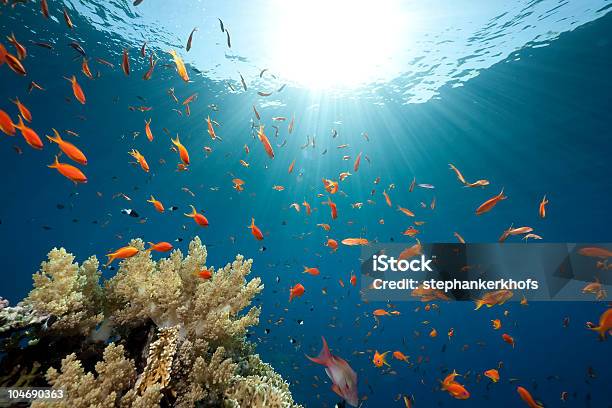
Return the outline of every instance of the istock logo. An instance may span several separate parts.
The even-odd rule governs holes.
[[[394,257],[389,257],[386,255],[373,255],[373,271],[378,272],[384,272],[389,271],[402,272],[411,271],[416,272],[433,271],[429,265],[432,261],[432,259],[426,259],[424,255],[421,255],[420,259],[407,260],[403,259],[398,260]]]

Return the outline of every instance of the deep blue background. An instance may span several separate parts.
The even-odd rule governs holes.
[[[548,242],[610,242],[611,157],[612,19],[611,14],[563,35],[546,48],[520,50],[459,88],[442,88],[440,97],[422,105],[373,105],[369,101],[318,96],[287,87],[282,98],[287,108],[259,109],[273,143],[281,143],[287,132],[274,140],[270,117],[296,115],[296,130],[271,162],[249,129],[255,91],[228,95],[225,86],[194,75],[194,83],[184,84],[161,60],[151,81],[141,81],[147,63],[131,49],[133,75],[127,79],[119,69],[121,42],[91,30],[76,16],[71,16],[80,30],[68,34],[64,25],[44,22],[35,6],[2,12],[0,23],[2,38],[12,31],[28,47],[27,78],[20,78],[4,67],[0,67],[0,107],[15,117],[16,109],[7,99],[18,96],[34,115],[32,127],[42,136],[52,129],[78,131],[80,138],[66,138],[81,146],[89,159],[87,184],[76,187],[47,166],[58,149],[47,142],[43,151],[33,151],[19,136],[0,140],[0,172],[3,182],[0,224],[2,295],[15,302],[28,293],[32,274],[53,246],[64,246],[81,261],[93,253],[100,257],[137,236],[149,241],[185,239],[175,245],[183,250],[196,233],[209,245],[209,265],[222,266],[238,253],[254,258],[254,275],[262,277],[267,288],[256,301],[263,306],[261,323],[250,338],[258,342],[258,352],[291,382],[296,400],[308,406],[332,406],[337,401],[323,370],[303,357],[318,352],[323,334],[334,352],[348,360],[360,377],[360,395],[369,397],[364,407],[402,406],[392,401],[400,394],[414,394],[416,406],[523,406],[514,389],[520,383],[547,406],[561,406],[560,392],[570,392],[569,406],[611,406],[611,342],[598,342],[595,334],[585,329],[585,321],[596,321],[607,305],[603,302],[513,304],[475,312],[471,304],[441,304],[439,312],[413,312],[419,303],[398,304],[402,316],[384,319],[376,330],[370,312],[383,304],[362,305],[358,292],[347,284],[351,273],[359,267],[359,250],[345,247],[332,256],[323,244],[327,234],[315,224],[330,221],[327,207],[321,205],[322,177],[335,178],[353,164],[340,158],[362,151],[372,159],[340,186],[349,196],[334,195],[341,214],[328,235],[337,239],[361,235],[382,241],[411,242],[400,234],[408,224],[404,215],[384,205],[380,191],[393,182],[392,200],[417,212],[418,218],[427,221],[419,238],[424,242],[454,241],[453,230],[470,242],[493,242],[510,223],[532,226]],[[401,350],[415,361],[419,355],[430,359],[415,369],[391,360],[396,375],[384,373],[370,362],[374,350]],[[473,375],[463,380],[472,395],[468,401],[457,401],[436,389],[445,368]],[[80,60],[67,44],[73,39],[80,41],[89,55],[102,57],[116,64],[114,71],[90,61],[91,70],[101,72],[101,78],[91,81],[80,74]],[[189,172],[175,173],[176,156],[162,127],[179,136],[193,156]],[[177,117],[166,91],[172,85],[181,101],[197,90],[200,99],[192,105],[191,117]],[[471,180],[486,178],[492,181],[488,189],[463,189],[447,167],[451,161]],[[484,217],[473,216],[474,208],[504,187],[509,198]],[[221,125],[222,143],[211,143],[203,120],[212,102],[221,108],[211,114]],[[201,230],[182,215],[191,203],[204,210],[211,226]],[[77,75],[88,98],[85,106],[76,103],[63,76]],[[475,374],[497,366],[503,360],[500,384],[475,383]],[[150,161],[150,175],[129,164],[128,150],[138,148]],[[513,351],[489,325],[492,318],[502,318],[505,330],[518,342]],[[180,210],[159,215],[145,200],[151,195]],[[305,283],[307,294],[288,305],[288,288],[297,282]],[[316,210],[310,218],[287,207],[306,198]],[[267,237],[256,243],[246,227],[253,215]],[[537,204],[544,194],[551,199],[546,220],[537,219]],[[418,182],[434,184],[437,189],[406,192],[413,175]],[[377,204],[354,211],[348,204],[369,199],[373,187]],[[319,266],[323,275],[317,278],[301,275],[302,265]],[[28,39],[58,42],[52,52],[29,44]],[[238,193],[230,187],[233,175],[246,180],[246,192]],[[142,224],[119,211],[131,207],[148,220]],[[307,135],[317,134],[317,149],[300,149]],[[144,137],[144,119],[152,117],[153,144]],[[438,205],[434,212],[419,209],[420,200],[429,203],[435,193]],[[130,112],[127,105],[155,107],[150,113]],[[440,332],[436,339],[429,338],[425,319]],[[47,89],[26,93],[31,79]],[[121,191],[132,198],[131,202],[111,196]],[[207,159],[202,149],[207,144],[216,150]],[[445,332],[453,326],[456,335],[449,343]],[[287,166],[296,158],[295,172],[287,176]],[[179,189],[185,185],[197,195],[193,198]],[[252,164],[248,170],[239,165],[241,157]],[[351,150],[337,150],[339,143],[350,143]],[[287,187],[282,193],[272,190],[274,183]],[[570,316],[570,327],[562,328],[562,319]],[[587,368],[591,366],[598,377],[588,378]],[[249,144],[252,154],[245,156],[242,145]],[[330,137],[333,126],[340,132],[335,140]],[[23,155],[16,154],[12,145],[21,146]],[[383,181],[376,187],[372,181],[379,175]],[[347,285],[343,290],[336,281],[341,278]],[[367,130],[370,143],[359,136]]]

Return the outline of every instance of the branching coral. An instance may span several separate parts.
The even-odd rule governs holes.
[[[111,343],[104,349],[103,360],[96,364],[95,369],[97,376],[92,373],[85,373],[81,363],[73,352],[62,360],[60,372],[51,367],[47,372],[46,377],[49,383],[56,389],[62,389],[67,398],[57,401],[36,401],[32,404],[32,408],[45,408],[49,407],[64,408],[111,407],[116,406],[124,392],[129,389],[135,380],[136,372],[133,360],[126,359],[123,346],[117,346]]]
[[[68,253],[62,248],[55,248],[48,253],[48,261],[42,263],[39,271],[33,275],[34,288],[24,302],[26,305],[30,305],[39,314],[52,316],[56,318],[49,328],[55,331],[75,331],[87,335],[103,318],[101,311],[102,292],[98,283],[100,274],[96,257],[90,257],[80,266],[74,262],[74,256]]]
[[[245,261],[239,254],[234,262],[215,272],[210,280],[202,280],[195,273],[205,266],[207,251],[197,236],[190,244],[188,256],[184,260],[179,250],[173,251],[169,258],[154,263],[147,252],[141,252],[137,255],[122,262],[119,272],[107,283],[106,288],[109,299],[116,310],[112,317],[116,324],[132,325],[151,318],[159,328],[180,325],[182,337],[202,338],[216,345],[224,345],[245,335],[247,327],[258,324],[260,309],[254,306],[245,315],[238,315],[264,287],[258,277],[247,282],[245,278],[250,273],[252,260]],[[144,246],[141,240],[132,240],[131,245],[143,250]]]
[[[53,249],[37,274],[33,274],[34,288],[26,299],[13,309],[0,301],[0,339],[19,329],[19,335],[0,343],[0,350],[9,354],[2,362],[24,361],[29,368],[45,349],[60,353],[41,360],[41,370],[33,372],[35,376],[46,370],[45,380],[54,388],[66,390],[67,399],[60,402],[36,401],[33,407],[155,407],[160,406],[191,407],[196,405],[242,407],[300,407],[294,403],[287,383],[268,365],[252,354],[253,348],[245,339],[246,330],[259,322],[260,308],[250,307],[252,299],[264,289],[259,278],[246,280],[253,262],[238,255],[232,263],[212,273],[212,279],[202,280],[196,272],[206,267],[207,251],[197,236],[191,243],[186,257],[177,249],[167,258],[154,262],[139,238],[130,242],[140,253],[121,262],[117,274],[100,286],[97,258],[91,257],[80,266],[74,262],[74,257],[63,249]],[[5,346],[24,336],[28,339],[30,345],[24,349]],[[99,341],[111,338],[116,342],[106,346]]]

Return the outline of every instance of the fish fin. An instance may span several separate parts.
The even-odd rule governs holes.
[[[59,162],[57,154],[55,157],[55,160],[53,164],[47,166],[47,167],[52,168],[58,168]]]
[[[481,300],[475,300],[476,308],[473,310],[479,310],[484,304],[485,303]]]
[[[322,335],[322,347],[318,356],[316,357],[311,357],[307,355],[306,356],[308,359],[318,364],[325,365],[323,366],[328,366],[332,359],[332,356],[330,352],[326,341],[324,337]]]
[[[333,384],[331,388],[333,391],[341,397],[344,398],[344,396],[342,395],[340,387],[336,384]]]

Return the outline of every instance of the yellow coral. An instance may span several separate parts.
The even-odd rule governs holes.
[[[48,369],[46,377],[48,382],[56,389],[63,389],[65,398],[57,401],[33,401],[32,408],[78,408],[101,407],[112,407],[116,406],[123,392],[129,389],[135,380],[136,373],[134,362],[125,358],[123,345],[116,346],[112,343],[105,348],[103,355],[103,360],[96,364],[95,369],[97,376],[92,373],[85,373],[84,369],[74,353],[69,355],[62,360],[60,372],[53,368]]]
[[[168,328],[159,329],[157,340],[150,345],[146,366],[136,385],[136,388],[140,394],[155,384],[159,384],[161,390],[166,387],[170,380],[173,359],[177,349],[178,332],[179,330],[178,326]]]
[[[98,283],[100,275],[98,268],[98,262],[95,256],[90,257],[80,266],[74,262],[74,256],[68,253],[62,248],[55,248],[48,253],[48,261],[42,263],[39,271],[33,275],[34,288],[23,302],[32,306],[39,314],[55,316],[57,320],[51,325],[51,329],[58,331],[76,331],[87,335],[104,318],[101,312],[101,289]]]
[[[152,260],[149,253],[143,252],[121,262],[118,273],[106,285],[107,294],[116,311],[111,315],[115,323],[133,325],[150,319],[159,327],[181,326],[181,335],[205,339],[218,345],[222,345],[244,336],[247,328],[259,322],[259,308],[253,307],[244,315],[239,314],[264,287],[258,277],[247,282],[245,278],[251,271],[252,260],[245,261],[241,255],[237,256],[235,261],[214,273],[212,279],[202,280],[194,273],[205,266],[207,253],[199,238],[195,237],[190,244],[188,256],[184,259],[180,250],[173,251],[169,257],[156,262]],[[141,240],[132,240],[129,244],[141,249],[145,247]]]

